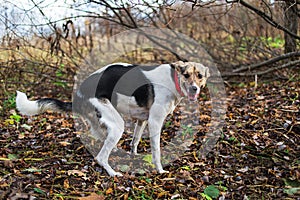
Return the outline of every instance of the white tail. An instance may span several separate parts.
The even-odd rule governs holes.
[[[20,113],[24,115],[33,115],[38,114],[40,109],[39,110],[39,106],[37,102],[38,101],[32,101],[28,100],[28,99],[25,93],[18,91],[17,90],[16,102],[16,106]]]

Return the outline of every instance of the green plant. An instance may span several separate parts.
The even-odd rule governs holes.
[[[188,171],[192,170],[191,169],[190,166],[186,165],[184,166],[183,166],[180,168]]]
[[[284,193],[288,194],[289,195],[293,195],[299,192],[300,190],[300,188],[287,188],[289,189],[284,189]]]
[[[8,99],[4,100],[3,103],[3,110],[5,110],[12,109],[16,107],[16,101],[15,103],[16,99],[16,95],[14,94],[10,94],[9,96],[8,94]]]
[[[14,112],[14,113],[9,116],[9,118],[4,121],[4,124],[7,125],[12,125],[16,124],[18,125],[20,121],[22,118],[22,117]]]
[[[144,156],[143,159],[146,163],[148,165],[154,168],[155,167],[153,163],[152,162],[152,155],[150,154],[148,154]]]
[[[220,194],[220,192],[218,188],[214,185],[210,185],[206,187],[203,193],[201,193],[201,196],[208,200],[212,200],[213,198],[217,198]]]
[[[190,126],[186,125],[182,125],[182,130],[183,128],[182,135],[183,136],[187,136],[185,135],[193,136],[193,128]]]
[[[34,188],[34,192],[38,193],[44,196],[46,196],[46,192],[43,190],[39,188]]]
[[[172,122],[173,121],[168,121],[166,122],[165,123],[165,128],[167,128],[171,126]]]
[[[238,139],[232,136],[229,138],[230,143],[231,142],[236,142],[237,140]]]
[[[261,40],[267,45],[273,48],[282,48],[284,45],[284,39],[283,39],[279,36],[278,36],[274,38],[270,37],[266,38],[267,37],[260,37]]]
[[[54,85],[59,86],[65,88],[67,86],[67,82],[66,82],[62,80],[61,80],[65,74],[64,73],[63,71],[65,66],[63,65],[65,64],[61,64],[59,68],[57,69],[55,73],[56,77],[56,82],[55,80]]]
[[[8,154],[7,157],[9,160],[17,160],[18,158],[19,157],[15,154]]]

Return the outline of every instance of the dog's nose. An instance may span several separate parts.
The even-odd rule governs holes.
[[[197,91],[198,87],[197,89],[197,86],[193,86],[191,87],[193,91]]]

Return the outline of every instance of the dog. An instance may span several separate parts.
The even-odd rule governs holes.
[[[121,172],[117,172],[108,164],[109,155],[120,139],[124,131],[124,116],[128,117],[136,121],[133,137],[131,144],[131,150],[133,154],[137,154],[137,147],[142,135],[144,129],[148,124],[152,156],[152,161],[159,173],[168,173],[163,168],[161,163],[160,144],[160,137],[161,131],[164,121],[168,114],[172,113],[175,108],[185,96],[192,102],[196,101],[200,93],[201,88],[205,87],[207,80],[210,77],[209,68],[198,63],[178,61],[174,63],[151,66],[147,66],[122,63],[116,63],[108,65],[89,75],[80,85],[76,92],[74,93],[72,102],[63,102],[59,100],[50,98],[46,98],[30,101],[24,93],[17,91],[16,102],[16,106],[20,113],[26,115],[35,115],[49,110],[58,111],[72,111],[81,115],[89,122],[92,135],[96,138],[102,138],[104,141],[102,148],[96,157],[97,162],[105,169],[110,176],[122,176]],[[106,134],[102,134],[100,126],[106,127]]]

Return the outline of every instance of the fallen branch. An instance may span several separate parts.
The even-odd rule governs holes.
[[[247,70],[252,70],[259,67],[271,64],[276,62],[282,60],[293,57],[300,56],[300,52],[293,52],[285,54],[284,54],[277,57],[272,58],[268,60],[264,61],[260,63],[255,64],[246,66],[243,66],[232,71],[235,73]]]
[[[242,73],[223,73],[222,75],[223,77],[240,76],[249,76],[262,75],[267,74],[271,72],[285,68],[291,67],[291,66],[300,64],[300,60],[295,60],[297,61],[292,61],[288,63],[275,67],[270,68],[264,71],[261,71],[249,73],[248,72]]]

